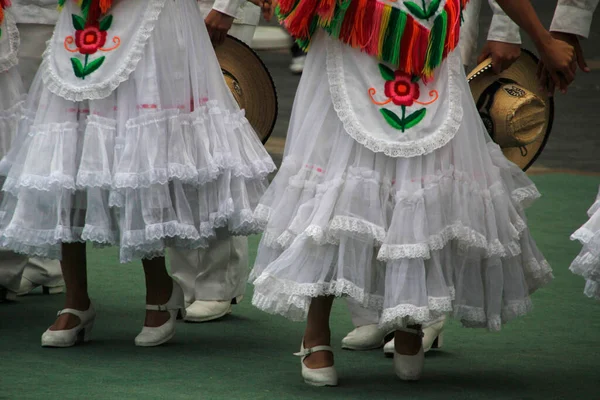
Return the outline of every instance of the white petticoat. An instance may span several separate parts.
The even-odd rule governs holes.
[[[109,51],[90,55],[90,61],[105,55],[105,65],[124,62],[125,68],[108,68],[109,79],[100,79],[91,86],[61,91],[54,85],[48,66],[59,57],[73,58],[65,46],[51,46],[35,79],[12,148],[1,163],[7,175],[4,200],[0,210],[0,246],[19,252],[50,258],[61,258],[61,242],[90,241],[97,245],[119,245],[121,262],[162,255],[167,247],[195,248],[208,246],[217,228],[227,227],[234,236],[258,233],[261,227],[252,214],[267,185],[267,176],[275,166],[226,86],[195,0],[169,0],[164,8],[156,6],[165,1],[151,0],[144,26],[134,38],[145,43],[142,47],[125,43],[126,37],[119,38],[124,46],[136,52],[132,58],[121,54],[113,60]],[[118,27],[117,21],[136,17],[120,11],[124,2],[116,1],[111,11],[113,26]],[[56,29],[53,43],[58,43],[57,34],[72,20],[63,16]],[[76,13],[78,9],[75,2],[67,2],[63,13]],[[108,38],[120,33],[108,30]],[[103,74],[102,66],[94,73]],[[78,101],[68,100],[75,94]]]
[[[600,192],[595,202],[588,211],[589,220],[571,236],[571,240],[579,240],[583,246],[582,250],[572,263],[570,269],[572,272],[585,278],[586,282],[584,292],[588,297],[600,300]]]
[[[341,73],[332,61],[331,40],[321,35],[312,44],[296,98],[287,140],[283,165],[256,210],[255,215],[265,226],[251,278],[255,286],[253,304],[263,310],[297,320],[306,318],[312,297],[329,295],[348,295],[365,307],[381,311],[380,325],[391,328],[412,323],[425,323],[449,312],[468,326],[500,330],[502,323],[531,310],[530,294],[553,278],[551,269],[537,248],[527,229],[523,207],[540,196],[534,185],[518,167],[508,161],[486,133],[476,109],[457,55],[451,55],[443,68],[450,68],[451,81],[456,85],[454,96],[455,107],[444,118],[452,128],[442,132],[448,143],[437,142],[437,149],[418,147],[423,155],[391,157],[384,146],[375,152],[360,144],[342,120],[361,119],[361,114],[348,117],[337,96]],[[358,58],[361,53],[348,47],[343,48]],[[428,125],[431,135],[441,134],[434,126]],[[381,127],[364,126],[367,130],[378,131]],[[366,62],[377,62],[362,54]]]

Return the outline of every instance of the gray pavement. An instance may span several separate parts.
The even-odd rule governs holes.
[[[556,95],[556,112],[553,131],[545,151],[534,166],[538,169],[543,168],[600,173],[600,90],[600,11],[597,11],[590,38],[583,43],[587,58],[593,72],[587,74],[579,72],[576,82],[571,86],[568,95]],[[280,159],[296,89],[300,78],[291,74],[288,69],[290,54],[284,51],[260,51],[259,53],[272,74],[278,90],[280,106],[279,117],[274,133],[267,147],[277,161]],[[546,26],[549,26],[557,0],[533,0],[532,3]],[[491,13],[488,7],[484,4],[480,22],[482,35],[479,40],[483,46],[488,26],[491,20]],[[535,48],[524,34],[524,46],[530,49]]]

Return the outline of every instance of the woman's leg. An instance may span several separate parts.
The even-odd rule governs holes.
[[[167,303],[171,296],[173,288],[172,279],[167,271],[164,257],[158,257],[151,259],[146,259],[142,260],[145,275],[146,287],[146,304],[151,305],[163,305]],[[146,316],[144,325],[148,327],[158,327],[164,324],[169,320],[170,316],[168,311],[158,311],[146,310]]]
[[[308,315],[306,328],[304,336],[304,346],[306,349],[321,345],[330,345],[330,329],[329,324],[330,314],[334,298],[332,295],[328,297],[317,297],[312,300]],[[311,354],[304,360],[304,364],[311,369],[315,369],[334,366],[334,358],[332,353],[322,351]]]
[[[63,258],[61,262],[61,266],[66,288],[65,308],[69,308],[84,312],[90,308],[90,301],[88,293],[87,278],[86,243],[64,243],[62,246],[62,252]],[[80,322],[80,318],[72,314],[67,313],[59,316],[55,322],[49,329],[53,331],[71,329],[76,327]]]
[[[395,331],[395,349],[397,354],[410,356],[417,354],[420,350],[422,346],[422,337],[413,333],[402,331]],[[406,328],[417,330],[421,331],[421,325],[413,325]]]

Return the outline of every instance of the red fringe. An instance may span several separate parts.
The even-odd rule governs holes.
[[[296,0],[279,0],[279,5],[281,13],[286,14],[290,13],[290,12],[293,8],[296,2],[294,1]]]
[[[105,14],[107,13],[110,8],[112,4],[112,0],[100,0],[100,8],[102,13]]]
[[[360,36],[361,38],[361,49],[365,50],[371,48],[374,42],[378,44],[378,37],[379,31],[380,21],[375,19],[376,14],[377,0],[367,0],[364,11],[363,23],[361,27],[362,32]]]
[[[385,4],[376,0],[372,0],[374,4],[370,4],[367,6],[373,6],[372,27],[372,32],[370,32],[371,37],[368,43],[367,50],[368,54],[373,55],[378,55],[379,51],[379,42],[381,30],[382,18],[383,11]]]
[[[408,15],[406,23],[405,28],[401,41],[400,50],[400,54],[399,69],[408,72],[409,66],[413,65],[412,64],[412,48],[413,44],[412,42],[414,29],[415,29],[413,16]]]
[[[447,36],[444,51],[444,58],[449,53],[455,49],[458,43],[460,32],[460,11],[457,6],[459,5],[452,1],[448,1],[445,6],[445,10],[447,14],[448,18],[447,31]]]
[[[354,17],[354,21],[352,25],[352,29],[350,33],[350,40],[351,46],[356,48],[363,49],[366,45],[368,38],[368,31],[366,35],[364,30],[365,26],[370,26],[372,22],[372,19],[366,16],[367,8],[367,0],[353,0],[358,3],[356,11]],[[369,17],[372,17],[372,13],[370,13]]]
[[[355,20],[358,8],[358,3],[360,2],[353,0],[350,4],[345,14],[340,33],[340,39],[344,42],[350,44],[351,42],[352,33],[354,29],[355,24]]]
[[[310,34],[310,28],[312,21],[315,16],[318,5],[318,0],[303,0],[294,10],[286,20],[286,28],[293,37],[300,38],[308,37]]]
[[[321,0],[318,6],[317,10],[317,14],[321,19],[324,23],[330,23],[332,20],[335,12],[335,8],[337,4],[336,0]]]
[[[101,15],[100,2],[100,0],[95,0],[91,1],[87,19],[86,23],[86,27],[89,26],[93,26],[98,24],[98,21]]]

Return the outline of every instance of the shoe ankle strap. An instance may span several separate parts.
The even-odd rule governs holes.
[[[146,306],[146,310],[153,311],[165,311],[176,310],[182,307],[176,305],[172,305],[172,306],[167,304],[159,305],[151,305],[147,304]]]
[[[82,311],[74,309],[68,308],[66,308],[61,310],[57,312],[57,317],[62,315],[65,314],[70,314],[74,315],[83,320],[85,316],[85,315],[89,310]]]
[[[295,356],[302,357],[306,357],[314,353],[319,352],[325,351],[333,353],[333,349],[331,346],[323,345],[319,345],[321,346],[317,346],[310,348],[306,349],[306,348],[302,349],[300,352],[294,353]]]

